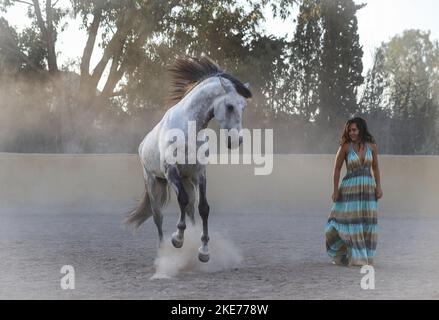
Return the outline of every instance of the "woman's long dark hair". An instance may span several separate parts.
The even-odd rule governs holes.
[[[361,142],[364,143],[368,142],[369,143],[376,143],[374,138],[369,131],[366,122],[363,118],[357,117],[350,119],[346,122],[342,135],[340,139],[340,145],[342,146],[346,143],[352,142],[349,136],[349,129],[350,125],[355,123],[357,127],[359,130],[359,134]]]

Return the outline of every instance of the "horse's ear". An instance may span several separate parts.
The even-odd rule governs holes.
[[[247,82],[243,84],[246,89],[250,90],[251,86],[250,87],[250,83]],[[246,98],[247,102],[251,101],[251,96],[250,98]]]
[[[219,78],[221,85],[225,92],[226,93],[228,93],[230,91],[226,82],[227,81],[224,81],[223,77],[219,76]]]

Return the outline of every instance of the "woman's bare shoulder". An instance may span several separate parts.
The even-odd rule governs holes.
[[[341,151],[346,153],[348,151],[349,147],[349,143],[347,142],[346,142],[342,145],[340,145],[340,149]]]
[[[337,155],[344,157],[347,155],[349,146],[348,143],[344,143],[343,145],[339,145],[338,152],[337,150]]]
[[[375,143],[370,142],[367,144],[369,144],[371,148],[375,151],[377,151],[378,147],[377,149],[377,144]]]

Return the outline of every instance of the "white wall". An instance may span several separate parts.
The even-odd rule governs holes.
[[[136,155],[52,155],[30,154],[0,154],[0,211],[9,210],[20,212],[60,211],[73,212],[89,211],[115,213],[129,210],[142,195],[143,185],[140,164]],[[300,213],[329,212],[332,187],[332,171],[334,155],[275,155],[273,173],[267,176],[254,176],[254,165],[208,165],[208,199],[212,209],[216,211],[248,212],[255,211],[276,211],[288,213]],[[380,156],[379,160],[381,172],[384,197],[379,203],[380,212],[400,215],[417,214],[436,214],[439,195],[439,156]],[[175,210],[175,195],[169,210]]]

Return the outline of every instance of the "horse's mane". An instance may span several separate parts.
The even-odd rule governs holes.
[[[194,87],[208,78],[215,76],[219,76],[230,80],[239,94],[246,98],[250,98],[252,95],[249,89],[240,81],[231,75],[224,72],[217,64],[204,55],[202,58],[188,57],[178,58],[173,66],[169,68],[169,70],[172,76],[171,85],[171,91],[168,100],[170,105],[176,104],[178,102]]]

